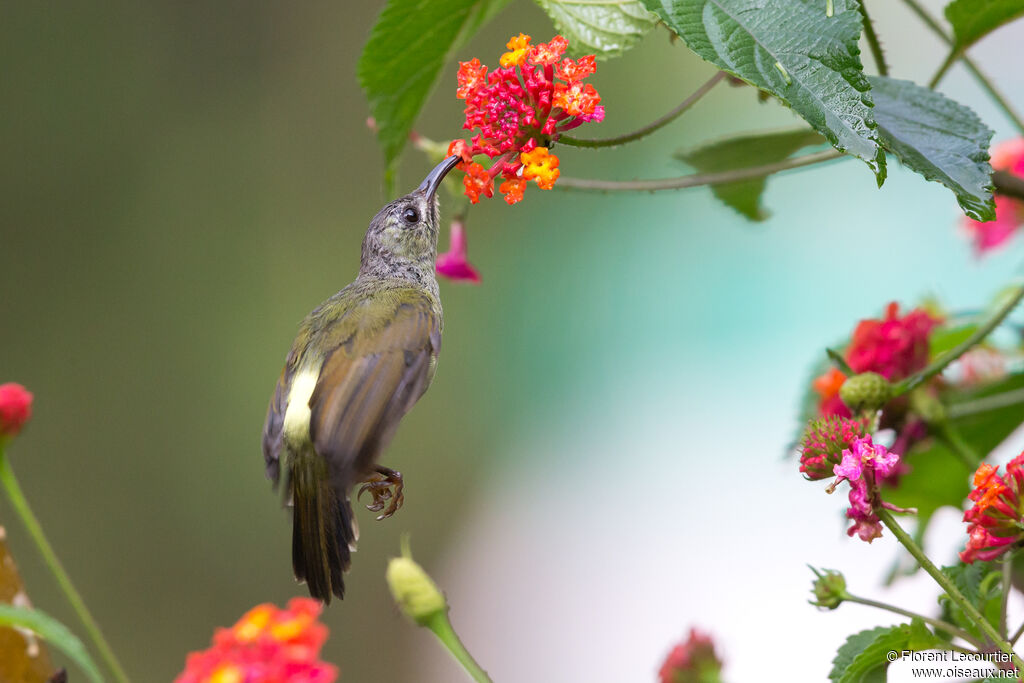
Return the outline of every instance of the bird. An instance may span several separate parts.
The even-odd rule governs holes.
[[[441,344],[443,315],[435,269],[439,222],[438,187],[460,158],[451,155],[436,166],[415,191],[385,205],[371,220],[362,243],[359,273],[355,280],[315,308],[301,323],[269,403],[262,442],[267,476],[292,508],[292,564],[296,580],[305,582],[311,596],[329,605],[332,595],[344,598],[343,573],[348,570],[359,534],[349,495],[358,483],[362,484],[356,498],[369,491],[373,501],[366,508],[379,513],[378,520],[392,516],[404,502],[404,482],[400,472],[377,464],[402,418],[422,396],[433,379]]]

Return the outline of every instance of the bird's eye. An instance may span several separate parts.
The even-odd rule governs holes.
[[[402,213],[402,218],[406,223],[411,225],[416,224],[419,220],[419,215],[416,209],[410,206],[404,209]]]

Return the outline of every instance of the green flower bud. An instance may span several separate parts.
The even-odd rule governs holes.
[[[813,584],[812,591],[816,599],[811,604],[831,610],[836,608],[845,600],[847,596],[845,579],[841,573],[833,570],[826,570],[822,573],[812,567],[813,571],[817,577]]]
[[[445,598],[431,578],[411,557],[405,556],[391,559],[386,570],[386,579],[394,599],[403,612],[418,625],[424,626],[434,617],[447,609]]]
[[[839,395],[844,404],[855,414],[865,411],[873,412],[882,408],[892,395],[892,386],[886,378],[874,372],[865,372],[846,379],[839,390]]]

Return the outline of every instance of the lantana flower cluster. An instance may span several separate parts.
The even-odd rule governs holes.
[[[828,490],[832,492],[842,481],[848,481],[850,485],[849,500],[850,506],[846,513],[847,518],[853,521],[847,533],[851,536],[857,535],[863,541],[870,542],[881,536],[881,522],[874,510],[876,504],[898,512],[907,511],[880,500],[877,491],[877,482],[896,473],[900,460],[900,456],[873,442],[870,435],[855,439],[850,448],[843,451],[840,463],[834,466],[833,471],[837,478]]]
[[[509,205],[521,201],[529,181],[533,181],[542,189],[551,189],[559,176],[559,158],[549,150],[559,135],[586,122],[604,120],[604,109],[594,86],[583,81],[596,71],[595,57],[591,55],[574,60],[563,56],[569,44],[568,40],[557,34],[550,42],[531,45],[531,36],[520,33],[507,42],[508,51],[500,57],[500,67],[491,72],[476,58],[459,64],[457,97],[466,101],[464,129],[479,131],[468,140],[453,140],[447,153],[462,157],[458,167],[464,171],[465,194],[476,204],[481,196],[493,197],[495,178],[503,179],[498,189]],[[494,160],[489,168],[473,160],[479,154]]]
[[[890,302],[882,319],[868,319],[860,321],[854,331],[843,358],[855,373],[874,372],[891,381],[897,381],[911,375],[927,366],[929,358],[929,340],[932,331],[942,320],[922,308],[915,308],[905,315],[899,315],[899,303]],[[812,386],[820,397],[819,412],[823,415],[852,416],[839,397],[839,390],[847,376],[837,368],[833,367],[814,380]]]
[[[337,677],[337,667],[319,660],[319,654],[328,634],[327,627],[317,620],[323,607],[318,601],[307,598],[293,598],[285,610],[268,603],[254,607],[229,629],[218,629],[214,634],[212,646],[203,652],[191,653],[187,658],[184,672],[175,679],[175,683],[332,683]]]
[[[963,520],[968,523],[968,540],[965,550],[960,552],[960,559],[967,564],[977,560],[990,561],[1024,541],[1024,500],[1021,495],[1024,490],[1024,451],[1006,465],[1006,475],[1000,476],[997,467],[984,463],[979,466],[973,478],[973,488],[968,498],[975,503],[964,515]]]
[[[976,254],[983,255],[996,249],[1007,243],[1024,222],[1024,202],[1014,198],[996,194],[995,199],[996,217],[994,221],[981,222],[965,218],[965,229],[973,241]],[[1024,138],[1016,138],[994,146],[991,150],[991,166],[996,170],[1008,172],[1024,178]]]

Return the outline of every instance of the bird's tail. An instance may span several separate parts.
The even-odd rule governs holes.
[[[356,534],[353,524],[353,514],[345,492],[332,486],[327,463],[314,452],[293,457],[290,471],[293,503],[293,568],[297,580],[306,582],[311,596],[328,604],[334,594],[340,599],[344,596],[343,572],[348,569]]]

